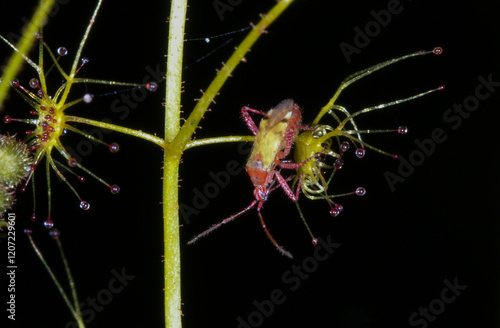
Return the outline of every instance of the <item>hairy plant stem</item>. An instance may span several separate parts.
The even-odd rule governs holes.
[[[164,285],[165,327],[180,328],[182,324],[181,293],[181,266],[179,224],[178,177],[178,170],[183,148],[176,144],[170,144],[164,152],[163,195],[163,219],[164,241]],[[165,111],[165,141],[171,143],[179,131],[181,100],[184,35],[187,5],[187,0],[172,0],[170,11],[167,57]]]
[[[165,140],[170,143],[164,154],[163,199],[164,229],[164,249],[165,311],[166,327],[181,328],[180,255],[179,232],[178,172],[181,157],[201,119],[225,82],[240,62],[245,60],[244,57],[251,47],[272,23],[294,0],[281,0],[272,8],[250,32],[227,61],[198,102],[186,121],[179,130],[180,115],[181,75],[186,5],[186,0],[172,0],[170,19],[167,61],[167,84],[165,108],[166,112],[165,127]],[[204,144],[220,142],[223,140],[213,140]]]
[[[185,148],[186,149],[188,149],[199,146],[215,144],[219,143],[240,142],[253,142],[255,138],[254,136],[250,135],[248,136],[230,136],[220,137],[208,138],[192,140],[188,142]]]

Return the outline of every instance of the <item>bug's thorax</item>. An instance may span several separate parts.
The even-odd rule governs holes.
[[[260,187],[269,188],[274,182],[274,175],[275,169],[274,171],[275,166],[273,165],[267,170],[263,169],[260,161],[256,161],[246,166],[246,170],[255,188]]]

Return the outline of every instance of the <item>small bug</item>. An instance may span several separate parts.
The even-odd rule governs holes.
[[[240,216],[257,205],[257,211],[264,231],[279,252],[288,257],[293,258],[291,254],[278,244],[267,228],[261,213],[261,208],[271,192],[281,186],[289,198],[296,202],[300,191],[300,178],[295,193],[287,183],[292,177],[286,179],[280,174],[280,169],[297,169],[316,156],[314,155],[300,163],[293,163],[284,159],[289,155],[292,145],[300,130],[311,129],[301,125],[301,113],[299,107],[290,99],[285,99],[267,113],[246,106],[241,109],[242,115],[247,125],[255,137],[251,153],[246,164],[246,170],[254,186],[254,199],[248,207],[214,225],[191,239],[187,244],[192,244],[202,237]],[[250,115],[250,112],[265,116],[257,127]]]

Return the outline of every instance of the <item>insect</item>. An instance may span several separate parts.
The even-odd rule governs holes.
[[[256,137],[248,160],[246,164],[246,170],[254,186],[253,192],[255,199],[245,209],[223,220],[189,240],[188,244],[192,244],[201,238],[256,206],[261,224],[267,236],[280,253],[288,257],[293,258],[291,254],[278,244],[267,228],[261,213],[261,208],[271,192],[281,187],[290,199],[296,202],[299,195],[301,178],[294,193],[287,182],[293,178],[292,176],[286,179],[280,174],[280,169],[297,169],[316,156],[314,155],[297,164],[285,159],[290,153],[294,141],[300,130],[306,130],[311,128],[301,125],[301,113],[298,105],[291,99],[285,99],[267,113],[245,106],[241,110],[244,120],[251,131]],[[250,112],[264,116],[258,128],[250,115]]]
[[[430,54],[442,54],[442,48],[437,47],[430,51],[420,51],[383,62],[348,76],[343,82],[327,105],[322,108],[312,124],[314,129],[302,132],[295,140],[294,160],[299,163],[314,154],[322,154],[312,160],[299,167],[295,181],[296,185],[300,183],[301,189],[305,196],[311,199],[325,199],[330,207],[330,214],[335,217],[342,211],[343,207],[335,203],[332,198],[351,194],[364,195],[366,191],[362,186],[353,192],[337,195],[328,195],[328,187],[336,171],[342,168],[344,163],[343,154],[350,148],[351,144],[356,148],[355,154],[359,159],[365,156],[366,148],[374,150],[385,155],[397,158],[396,154],[390,154],[368,144],[362,140],[362,134],[395,132],[406,134],[408,130],[404,125],[394,129],[377,130],[373,129],[360,130],[354,119],[359,115],[379,110],[421,97],[435,91],[443,90],[444,86],[417,94],[409,97],[362,109],[351,114],[345,107],[336,104],[336,100],[346,87],[364,77],[378,70],[395,63],[412,57]],[[330,115],[336,123],[336,127],[326,124],[318,123],[326,114]],[[328,179],[324,177],[326,170],[332,170]],[[305,220],[299,207],[296,203],[300,215],[305,224]]]

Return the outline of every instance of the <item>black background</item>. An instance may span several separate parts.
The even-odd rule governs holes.
[[[331,327],[411,327],[408,318],[440,297],[447,280],[468,287],[427,326],[432,327],[497,327],[499,322],[499,228],[497,207],[499,180],[496,161],[499,91],[494,92],[454,130],[442,114],[474,93],[480,76],[500,81],[497,4],[486,0],[471,2],[438,1],[401,1],[402,10],[347,62],[339,46],[342,41],[354,45],[355,27],[362,29],[374,19],[370,12],[386,9],[389,1],[295,1],[251,50],[246,62],[237,68],[197,131],[196,138],[250,134],[238,111],[244,104],[266,111],[284,98],[292,98],[302,107],[304,123],[310,122],[347,75],[382,61],[416,51],[441,46],[444,54],[413,58],[377,72],[350,87],[337,102],[352,111],[402,98],[445,84],[446,90],[359,118],[359,127],[377,129],[408,125],[409,134],[367,135],[365,141],[407,159],[417,147],[414,141],[428,139],[436,128],[444,130],[447,137],[392,193],[383,173],[397,173],[400,162],[369,150],[364,159],[357,159],[351,151],[345,155],[345,167],[336,175],[329,190],[340,194],[364,185],[368,193],[363,197],[352,196],[339,200],[345,211],[337,218],[329,217],[327,202],[301,197],[300,204],[315,235],[341,245],[298,286],[282,278],[295,265],[309,264],[315,250],[292,202],[280,191],[273,193],[262,211],[272,235],[296,257],[294,261],[281,256],[264,235],[254,210],[190,247],[185,244],[189,238],[252,202],[252,186],[245,171],[233,177],[199,214],[190,216],[181,229],[183,322],[185,327],[238,327],[237,318],[256,318],[254,301],[268,300],[272,291],[279,289],[287,299],[259,323],[262,327],[308,326]],[[80,211],[77,198],[53,177],[53,219],[58,227],[82,303],[107,287],[114,270],[136,277],[95,316],[87,327],[163,327],[163,305],[161,185],[162,151],[155,145],[116,133],[103,134],[106,142],[119,142],[121,152],[111,155],[104,146],[94,147],[81,163],[110,183],[120,184],[121,192],[115,196],[89,176],[83,185],[71,180],[83,198],[91,203],[90,211]],[[121,81],[142,82],[148,67],[164,69],[169,2],[140,2],[124,5],[123,1],[107,0],[103,5],[83,53],[92,61],[81,71],[84,77]],[[16,327],[65,327],[72,317],[22,232],[24,228],[30,228],[43,253],[65,286],[66,280],[58,251],[42,224],[47,209],[43,168],[37,176],[37,221],[31,222],[31,191],[19,195],[14,211],[17,215]],[[185,64],[192,64],[184,72],[183,107],[187,115],[212,78],[245,34],[236,34],[205,41],[188,41],[185,45]],[[242,1],[219,16],[212,1],[190,3],[185,38],[211,37],[243,28],[270,9],[275,1]],[[208,174],[222,172],[230,160],[245,165],[246,157],[234,143],[186,150],[180,170],[180,203],[192,206],[196,188],[200,191],[214,180]],[[160,83],[160,90],[144,99],[121,120],[122,112],[112,112],[112,105],[122,94],[96,98],[92,105],[80,104],[68,110],[68,114],[111,121],[162,136],[164,82]],[[71,53],[60,62],[68,69],[96,2],[72,0],[61,6],[45,27],[44,38],[51,49],[64,45]],[[24,17],[30,17],[37,1],[10,3],[0,12],[1,34],[20,33]],[[13,91],[2,114],[26,118],[29,107]],[[75,87],[73,98],[88,90],[98,95],[123,88],[90,85]],[[69,134],[62,139],[65,145],[77,149],[82,137]],[[24,86],[35,73],[27,64],[19,76]],[[28,129],[24,124],[0,125],[1,132]],[[194,62],[233,37],[229,44],[200,62]],[[11,51],[6,45],[1,45],[0,58],[5,63]],[[60,76],[52,71],[52,91],[60,85]],[[5,296],[7,282],[3,280],[0,294]],[[2,261],[6,263],[6,247],[2,246]],[[2,320],[7,316],[2,300]],[[29,57],[37,59],[36,50]]]

